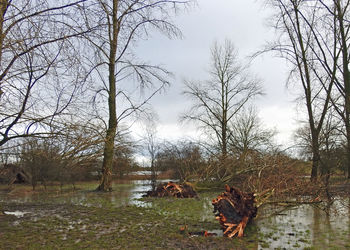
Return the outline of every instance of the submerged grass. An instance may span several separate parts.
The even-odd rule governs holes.
[[[89,207],[77,205],[62,205],[57,209],[50,203],[42,203],[40,208],[29,204],[19,207],[15,204],[4,205],[5,208],[32,210],[38,209],[38,214],[41,210],[47,210],[38,217],[25,216],[22,218],[16,218],[13,216],[2,216],[0,219],[0,228],[2,229],[0,235],[0,249],[48,249],[55,248],[74,249],[81,248],[104,249],[123,249],[127,248],[138,249],[146,248],[151,249],[158,247],[165,248],[196,248],[200,246],[211,248],[243,247],[238,242],[220,238],[198,238],[194,239],[180,233],[179,227],[185,224],[191,229],[195,230],[201,230],[203,226],[193,215],[193,210],[188,216],[169,213],[160,212],[155,208],[146,208],[133,206],[113,207]],[[210,222],[204,225],[210,226]],[[48,214],[48,210],[53,212]]]
[[[98,193],[87,191],[96,188],[96,183],[89,183],[76,186],[79,191],[74,192],[68,188],[61,192],[44,192],[39,194],[39,198],[28,201],[24,200],[8,199],[6,195],[0,195],[0,207],[5,211],[23,211],[28,212],[19,218],[12,215],[0,215],[0,249],[128,249],[154,249],[158,248],[173,249],[252,249],[278,247],[294,248],[311,247],[317,243],[309,239],[315,236],[306,228],[301,232],[299,227],[290,235],[277,226],[275,219],[270,218],[249,224],[242,239],[230,239],[222,237],[191,237],[187,234],[180,231],[180,227],[187,226],[187,230],[194,232],[206,230],[211,231],[220,230],[219,223],[215,220],[212,210],[211,200],[218,195],[218,192],[201,191],[198,199],[152,198],[143,198],[139,201],[148,206],[134,206],[118,197],[132,188],[132,184],[115,184],[112,193]],[[345,230],[336,231],[343,239],[339,241],[321,243],[330,246],[343,248],[350,245],[349,231]],[[333,234],[327,236],[337,239]],[[287,242],[280,239],[288,237]],[[277,245],[281,242],[287,245]],[[294,222],[286,221],[290,224]]]

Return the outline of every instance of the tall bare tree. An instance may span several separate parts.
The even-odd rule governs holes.
[[[87,3],[83,6],[82,11],[87,27],[92,27],[95,23],[99,24],[100,29],[86,37],[89,42],[90,46],[93,50],[86,59],[92,68],[90,76],[93,78],[95,83],[99,82],[102,84],[95,84],[96,95],[95,100],[103,102],[108,98],[108,121],[106,124],[105,144],[102,169],[103,171],[101,182],[97,190],[104,191],[111,190],[111,180],[112,175],[111,170],[114,152],[114,143],[118,125],[123,118],[127,117],[136,112],[141,110],[151,97],[169,83],[167,79],[169,72],[160,67],[137,61],[135,55],[132,51],[133,46],[140,38],[146,38],[149,33],[152,29],[163,32],[170,37],[176,36],[180,34],[179,30],[171,23],[171,12],[175,12],[179,6],[183,5],[189,2],[172,0],[163,1],[155,0],[115,0],[111,1],[99,0],[95,0]],[[135,101],[132,94],[132,75],[138,89],[148,87],[154,87],[150,93],[139,101]],[[117,98],[123,99],[117,107]],[[121,86],[125,84],[125,89]]]
[[[203,82],[197,82],[189,81],[185,82],[186,88],[184,94],[194,101],[190,110],[183,115],[182,119],[195,122],[210,136],[214,136],[215,146],[224,159],[228,152],[229,141],[232,136],[232,131],[229,125],[235,116],[252,98],[262,94],[262,89],[259,81],[248,72],[248,67],[240,63],[236,52],[233,43],[227,40],[223,46],[215,43],[211,51],[211,66],[209,71],[210,79]]]
[[[335,76],[336,93],[332,99],[332,103],[339,116],[341,117],[345,127],[345,135],[347,143],[347,160],[348,178],[350,178],[350,79],[349,62],[350,64],[349,48],[350,28],[348,24],[350,16],[349,14],[350,6],[350,0],[343,1],[337,0],[333,0],[331,1],[319,1],[322,5],[329,16],[331,16],[333,21],[332,25],[333,31],[332,36],[335,41],[337,50],[336,48],[333,57],[337,59],[337,67],[333,71],[329,71],[328,73]]]
[[[335,71],[337,67],[337,56],[335,42],[327,36],[328,30],[322,19],[324,15],[318,11],[321,4],[317,1],[289,0],[279,0],[277,1],[268,1],[276,11],[276,23],[274,27],[280,34],[278,40],[274,43],[268,45],[266,51],[276,51],[279,56],[287,59],[292,66],[290,74],[289,80],[296,83],[302,87],[302,99],[306,108],[311,137],[312,151],[312,163],[311,180],[317,180],[318,172],[320,165],[320,134],[323,124],[325,118],[330,105],[330,100],[335,78]]]
[[[76,7],[86,0],[71,1],[27,0],[0,0],[0,146],[13,139],[35,135],[37,136],[50,134],[50,127],[58,116],[62,115],[73,99],[79,88],[80,76],[80,66],[73,54],[72,39],[89,31],[76,28],[80,26],[79,20],[75,18]]]

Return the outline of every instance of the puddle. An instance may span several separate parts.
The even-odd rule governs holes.
[[[18,218],[22,218],[24,215],[29,213],[30,212],[18,211],[12,211],[14,212],[8,211],[4,211],[4,214],[8,215],[12,215]]]
[[[201,215],[201,220],[204,221],[210,221],[214,216],[213,210],[214,210],[212,203],[212,198],[208,197],[204,197],[203,199],[202,197],[203,203],[203,209]]]
[[[43,201],[58,200],[63,204],[71,203],[77,205],[88,206],[86,207],[96,206],[100,207],[106,205],[117,207],[129,205],[135,205],[141,207],[148,207],[152,204],[148,202],[140,200],[145,193],[151,189],[151,181],[147,180],[135,180],[122,184],[114,185],[112,192],[103,193],[93,192],[93,190],[89,191],[83,191],[79,190],[63,195],[59,193],[55,194],[42,192],[30,192],[19,195],[21,196],[2,193],[0,193],[0,202],[22,204],[31,203],[35,203]],[[168,179],[166,180],[160,180],[160,182],[177,181]]]
[[[146,175],[150,175],[148,176],[152,175],[152,171],[135,171],[137,172],[132,172],[128,174],[131,175],[135,175],[139,176]],[[158,175],[163,172],[159,171],[156,171],[156,173],[155,171],[156,175]]]

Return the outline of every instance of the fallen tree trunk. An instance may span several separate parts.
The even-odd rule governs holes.
[[[216,217],[219,221],[224,233],[223,235],[231,238],[235,236],[242,237],[244,233],[244,229],[249,221],[256,216],[257,212],[257,208],[255,204],[255,197],[254,193],[247,193],[243,192],[236,188],[225,185],[225,192],[221,194],[215,199],[212,202],[214,208],[214,212]]]
[[[167,183],[160,183],[155,190],[151,190],[147,192],[144,196],[145,197],[162,197],[171,196],[179,198],[190,198],[197,197],[197,193],[194,190],[191,185],[185,183],[183,184],[178,184],[173,182],[169,182]]]

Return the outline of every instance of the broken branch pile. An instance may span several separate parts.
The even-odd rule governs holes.
[[[212,203],[214,207],[214,212],[216,217],[219,221],[223,230],[225,236],[232,238],[236,235],[239,237],[242,237],[246,226],[249,221],[256,216],[257,212],[257,208],[254,203],[255,203],[255,197],[254,193],[247,193],[243,192],[236,188],[225,185],[225,189],[226,191],[213,200]]]
[[[167,183],[160,183],[155,190],[151,190],[147,192],[144,196],[145,197],[160,197],[173,196],[179,198],[190,198],[197,197],[196,193],[193,189],[191,185],[185,183],[183,184],[177,184],[173,182],[169,182]]]

